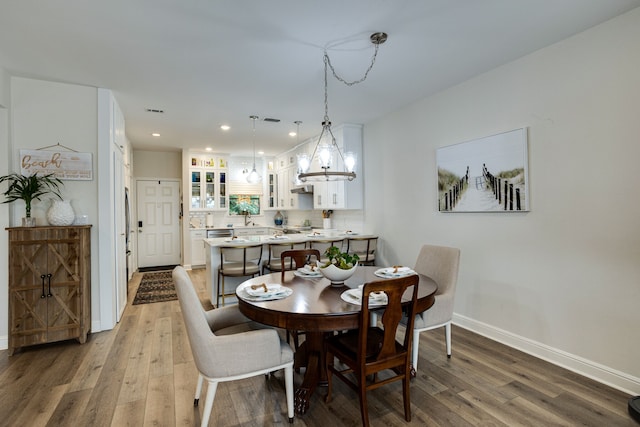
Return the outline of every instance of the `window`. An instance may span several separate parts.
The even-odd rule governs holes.
[[[260,195],[234,195],[229,195],[229,215],[243,215],[245,211],[252,215],[260,215]]]

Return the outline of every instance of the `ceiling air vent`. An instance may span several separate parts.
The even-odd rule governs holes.
[[[263,121],[277,123],[281,121],[280,119],[272,118],[267,118],[269,117],[265,118],[264,117]]]
[[[145,109],[146,112],[155,113],[164,113],[164,110],[160,109],[146,108],[148,109]]]

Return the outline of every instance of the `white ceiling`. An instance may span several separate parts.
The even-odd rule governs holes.
[[[301,120],[300,141],[320,133],[324,111],[323,76],[323,53],[326,48],[338,73],[348,80],[361,78],[374,52],[368,36],[377,30],[388,33],[388,41],[380,47],[376,63],[365,82],[350,88],[332,78],[329,82],[329,116],[335,126],[341,123],[365,123],[416,101],[640,6],[640,0],[297,0],[104,0],[0,0],[0,65],[13,75],[112,89],[125,115],[127,135],[135,149],[177,150],[182,148],[203,149],[209,145],[217,152],[251,155],[252,139],[250,115],[282,119],[278,124],[260,121],[256,125],[256,148],[272,156],[297,143],[287,132],[295,129],[294,121]],[[146,113],[147,108],[164,110],[163,114]],[[218,126],[229,123],[231,130],[223,133]],[[150,136],[152,132],[162,133],[160,138]]]

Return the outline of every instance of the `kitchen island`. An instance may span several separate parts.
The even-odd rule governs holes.
[[[316,230],[305,234],[301,233],[297,234],[277,235],[255,235],[245,236],[236,239],[228,238],[208,238],[203,240],[207,249],[206,264],[206,292],[212,302],[215,306],[218,289],[218,270],[220,263],[220,246],[243,246],[247,244],[260,243],[264,244],[263,253],[263,260],[268,252],[270,243],[297,243],[308,242],[316,240],[337,239],[346,239],[350,237],[368,238],[377,236],[370,234],[359,234],[341,231],[329,230]],[[225,288],[229,289],[234,282],[236,286],[250,277],[227,277]],[[346,243],[343,250],[346,250]]]

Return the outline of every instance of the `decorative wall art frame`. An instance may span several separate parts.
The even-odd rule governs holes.
[[[55,145],[35,150],[29,150],[23,149],[19,150],[20,159],[20,171],[22,175],[27,175],[40,174],[42,175],[54,173],[55,177],[64,180],[93,180],[92,157],[92,153],[81,153],[60,144]],[[56,148],[52,150],[46,150],[51,148]],[[69,150],[64,151],[59,148]]]
[[[527,127],[510,131],[445,147],[439,148],[436,155],[438,178],[438,211],[443,212],[518,212],[529,211],[528,170],[528,158]]]

